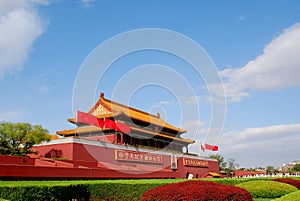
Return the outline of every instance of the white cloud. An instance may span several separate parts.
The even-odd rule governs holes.
[[[247,63],[244,67],[235,69],[229,68],[222,71],[220,73],[224,80],[224,85],[227,97],[229,101],[240,101],[242,98],[250,96],[250,91],[261,91],[298,86],[300,85],[300,81],[299,77],[300,71],[300,59],[299,55],[300,49],[300,22],[287,29],[280,35],[271,41],[264,49],[263,54],[257,57],[253,60]],[[211,92],[217,95],[221,95],[219,86],[212,86],[216,89]]]
[[[166,100],[162,100],[157,103],[160,105],[171,105],[181,103],[187,105],[194,105],[199,103],[200,97],[201,96],[181,96],[177,98],[179,99],[177,100],[172,101]]]
[[[93,6],[96,0],[80,0],[80,2],[82,5],[82,6],[86,8],[89,7]]]
[[[201,128],[206,124],[202,121],[198,120],[190,120],[192,121],[187,121],[182,124],[181,127],[182,129],[187,130],[187,133],[183,134],[182,137],[190,139],[199,139],[199,135],[203,134]]]
[[[0,3],[0,77],[7,73],[11,73],[17,70],[21,70],[24,63],[28,57],[29,52],[32,50],[32,46],[35,40],[44,32],[45,26],[40,17],[35,7],[37,4],[47,5],[49,1],[43,0],[2,0]]]
[[[190,120],[192,121],[187,121],[183,123],[181,127],[184,129],[193,131],[193,132],[197,130],[205,124],[203,121],[197,120]]]
[[[21,117],[24,113],[22,110],[11,110],[13,111],[9,111],[1,112],[0,115],[0,121],[13,121]]]
[[[45,93],[49,91],[50,90],[49,86],[45,85],[42,85],[38,87],[38,91],[41,93]]]
[[[169,101],[161,100],[163,101],[159,101],[158,104],[161,105],[172,105],[178,103],[175,101]]]
[[[283,163],[287,163],[298,159],[299,155],[300,133],[300,124],[290,124],[288,125],[277,125],[264,127],[254,128],[248,128],[242,131],[231,131],[224,134],[220,143],[221,148],[220,150],[220,154],[226,156],[235,158],[241,165],[249,167],[257,165],[257,164],[261,166],[272,165],[279,166]]]
[[[242,21],[245,20],[245,16],[240,16],[238,19],[238,21]]]
[[[231,144],[237,144],[234,142],[238,142],[238,144],[244,143],[255,142],[259,141],[268,140],[271,138],[276,138],[289,137],[295,135],[300,135],[300,124],[292,124],[288,125],[278,125],[265,127],[253,128],[248,128],[243,131],[231,131],[225,134],[224,135],[223,140],[228,143]]]

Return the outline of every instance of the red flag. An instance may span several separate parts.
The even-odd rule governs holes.
[[[205,144],[205,149],[213,151],[218,151],[218,146],[211,145],[207,144]]]
[[[79,111],[77,111],[77,122],[83,123],[96,126],[98,127],[102,127],[100,128],[104,127],[99,124],[102,123],[98,121],[98,118],[93,115],[89,114],[90,113],[86,113]]]
[[[125,124],[120,122],[116,122],[110,119],[105,119],[103,120],[95,116],[88,113],[80,112],[82,111],[77,111],[77,122],[85,123],[91,125],[101,128],[108,128],[121,132],[128,133],[130,132],[130,128],[129,126]]]
[[[120,122],[116,122],[116,129],[121,132],[128,133],[130,133],[130,127],[129,126],[125,124]]]
[[[201,144],[200,146],[202,151],[205,152],[205,147]]]

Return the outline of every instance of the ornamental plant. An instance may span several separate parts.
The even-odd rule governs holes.
[[[293,179],[289,178],[279,178],[272,180],[275,181],[280,182],[292,185],[299,189],[300,189],[300,181],[298,180]]]
[[[282,183],[273,181],[259,180],[257,181],[252,181],[241,183],[235,186],[237,186],[243,188],[249,192],[251,193],[254,198],[277,198],[295,191],[297,191],[297,188],[289,184]]]
[[[275,201],[295,201],[300,200],[300,191],[295,191],[295,192],[288,194],[274,200]]]
[[[204,201],[208,200],[215,201],[238,201],[242,200],[247,201],[254,201],[250,193],[243,189],[238,187],[221,184],[216,183],[212,182],[208,182],[197,180],[193,180],[191,181],[187,181],[178,183],[168,184],[158,187],[149,190],[144,193],[142,197],[142,201]]]

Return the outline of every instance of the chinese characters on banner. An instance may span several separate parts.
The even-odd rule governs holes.
[[[183,160],[183,164],[186,166],[190,166],[201,167],[209,167],[208,161],[194,159],[190,159],[184,158]]]
[[[115,150],[115,156],[116,160],[127,161],[143,162],[148,163],[154,163],[161,164],[163,163],[163,159],[161,155],[153,154],[138,152],[133,152],[121,150]]]

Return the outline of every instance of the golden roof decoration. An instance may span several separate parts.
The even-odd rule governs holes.
[[[86,126],[78,127],[74,129],[59,131],[56,132],[57,134],[62,135],[66,137],[67,136],[73,136],[77,134],[86,133],[99,132],[101,132],[106,129],[102,129],[98,127],[90,125],[91,126]],[[105,130],[109,130],[111,129],[107,129]]]
[[[133,119],[142,121],[147,123],[156,125],[160,127],[169,129],[175,131],[179,133],[184,133],[187,131],[173,126],[161,119],[159,115],[155,116],[157,115],[150,114],[140,110],[126,106],[116,102],[104,98],[104,93],[101,93],[99,100],[96,103],[88,113],[92,114],[100,107],[101,107],[101,111],[104,111],[104,114],[98,115],[94,115],[99,118],[103,115],[108,117],[109,116],[116,116],[121,114],[121,113]]]

